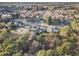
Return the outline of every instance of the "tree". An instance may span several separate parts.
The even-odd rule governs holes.
[[[49,17],[48,20],[48,25],[52,25],[52,17]]]
[[[17,44],[16,45],[16,40],[12,38],[7,38],[9,39],[4,40],[2,44],[1,42],[0,49],[0,51],[1,55],[5,55],[5,54],[2,53],[6,53],[6,55],[10,55],[11,55],[17,52],[18,50],[19,52],[19,48]]]
[[[75,51],[74,51],[76,48],[77,47],[75,43],[69,42],[64,42],[61,47],[62,51],[63,49],[64,56],[65,54],[68,55],[75,55]]]
[[[53,51],[54,50],[50,49],[46,51],[46,56],[52,56],[53,55]]]
[[[12,55],[15,56],[23,56],[23,55],[22,51],[20,51],[14,54]]]
[[[10,56],[9,52],[5,51],[6,52],[2,52],[1,51],[0,56]]]
[[[70,25],[73,31],[76,31],[77,27],[77,25],[76,20],[71,21],[71,24]]]
[[[68,37],[68,33],[70,28],[68,27],[70,26],[63,26],[65,27],[61,27],[59,33],[59,35],[63,38],[64,37]]]
[[[16,41],[17,45],[19,46],[19,50],[20,50],[24,51],[22,52],[23,54],[27,52],[28,52],[29,47],[30,43],[29,39],[28,41],[29,35],[29,33],[28,33],[26,34],[25,34],[19,37]]]
[[[52,14],[50,11],[46,11],[46,12],[43,16],[42,18],[45,20],[46,24],[48,24],[48,20],[51,18]]]
[[[46,51],[45,50],[41,50],[36,53],[38,57],[39,56],[46,56]]]
[[[56,47],[57,48],[53,51],[55,51],[54,54],[56,56],[62,56],[63,54],[63,48],[62,50],[61,46],[60,46]]]
[[[46,42],[47,38],[47,34],[45,33],[43,33],[37,36],[37,41],[41,42],[42,43]]]
[[[11,30],[3,30],[0,34],[0,43],[1,43],[8,38],[10,38],[12,35],[10,31]]]

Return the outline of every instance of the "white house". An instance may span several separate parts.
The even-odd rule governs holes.
[[[2,14],[2,16],[1,16],[3,19],[8,18],[12,18],[12,15],[10,14]]]
[[[20,34],[29,32],[30,31],[26,28],[19,28],[15,31]]]
[[[49,25],[47,28],[47,32],[58,32],[60,28],[60,26],[55,26]]]

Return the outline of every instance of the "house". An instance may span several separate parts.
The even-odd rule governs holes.
[[[35,31],[36,33],[40,33],[47,32],[47,29],[43,28],[40,28]]]
[[[60,28],[60,26],[53,26],[52,31],[53,32],[59,32]]]
[[[47,28],[47,32],[58,32],[60,30],[60,26],[55,26],[49,25]]]
[[[0,22],[8,22],[12,20],[13,19],[0,19]]]
[[[2,19],[11,18],[12,18],[12,15],[10,14],[2,14],[1,18],[2,16]]]
[[[17,33],[22,34],[29,32],[30,31],[26,28],[18,28],[16,31]]]

